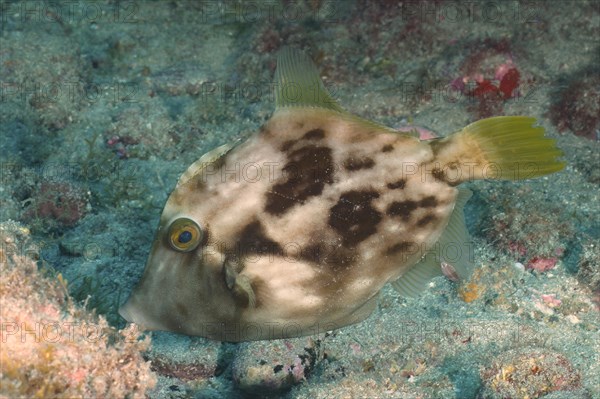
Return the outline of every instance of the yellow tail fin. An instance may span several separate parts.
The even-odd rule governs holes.
[[[540,127],[532,127],[536,120],[530,117],[520,116],[501,116],[484,119],[471,124],[459,132],[431,143],[435,156],[435,163],[440,164],[437,168],[443,171],[446,180],[458,184],[466,180],[481,179],[502,179],[517,180],[538,177],[564,169],[565,163],[559,159],[564,153],[556,147],[555,140],[544,137],[544,129]]]

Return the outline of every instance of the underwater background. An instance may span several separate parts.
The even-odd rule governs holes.
[[[0,398],[38,397],[219,398],[267,397],[306,398],[600,398],[600,254],[599,247],[600,121],[600,3],[596,1],[287,1],[0,1]],[[273,78],[277,51],[287,44],[309,53],[332,95],[349,112],[397,129],[415,129],[425,136],[445,136],[481,118],[497,115],[532,115],[564,152],[567,165],[560,173],[521,182],[478,182],[466,184],[475,193],[465,208],[477,269],[469,281],[456,283],[440,276],[419,298],[403,298],[388,286],[382,291],[376,311],[364,322],[314,337],[233,344],[162,332],[140,333],[116,313],[141,276],[163,205],[181,173],[207,151],[258,130],[274,110]]]

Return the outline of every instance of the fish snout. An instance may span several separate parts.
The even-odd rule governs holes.
[[[135,298],[131,297],[128,301],[121,306],[118,311],[121,316],[128,322],[137,324],[142,330],[159,330],[164,328],[158,323],[153,322],[152,318],[149,317],[143,307],[141,307],[136,303]]]
[[[134,319],[133,318],[131,300],[128,300],[128,301],[119,307],[118,312],[126,321],[131,323],[135,323]]]

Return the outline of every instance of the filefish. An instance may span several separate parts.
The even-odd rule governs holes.
[[[243,142],[222,145],[201,157],[183,173],[165,205],[142,279],[119,311],[125,319],[149,330],[163,330],[231,342],[299,337],[336,329],[365,320],[374,310],[380,290],[389,282],[402,294],[413,297],[426,288],[431,278],[444,275],[444,265],[452,264],[453,279],[468,280],[474,264],[462,210],[471,193],[460,184],[479,179],[521,180],[553,173],[565,167],[555,141],[544,136],[544,128],[535,126],[535,118],[520,116],[502,116],[479,120],[446,137],[422,141],[414,134],[398,131],[348,113],[327,92],[311,59],[299,50],[287,48],[280,51],[275,77],[275,112],[259,130]]]

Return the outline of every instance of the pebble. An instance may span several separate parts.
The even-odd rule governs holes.
[[[310,338],[298,338],[296,339],[250,342],[240,344],[232,365],[233,381],[240,390],[250,394],[276,393],[285,391],[307,379],[316,362],[319,351],[319,343]]]
[[[514,265],[514,267],[518,272],[523,273],[525,271],[525,267],[522,263],[518,262],[515,262]]]

